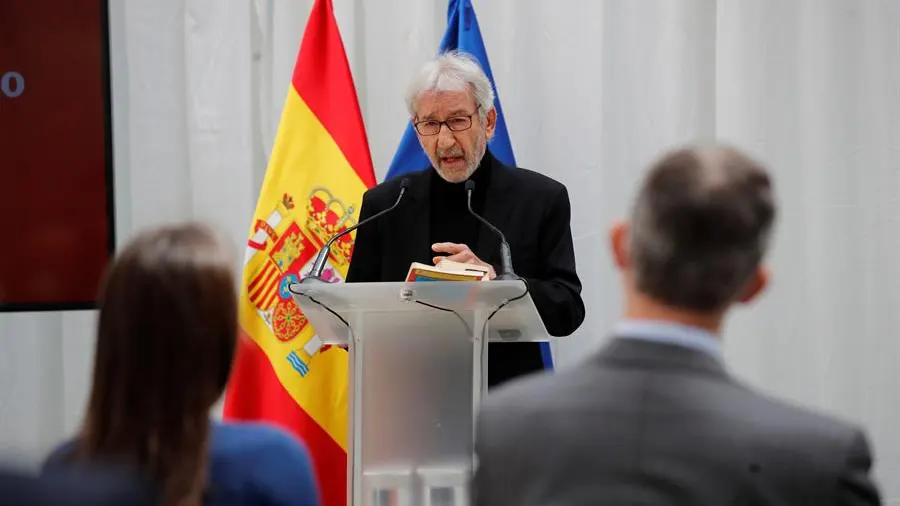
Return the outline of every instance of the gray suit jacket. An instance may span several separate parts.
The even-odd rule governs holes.
[[[478,465],[471,487],[475,506],[687,505],[696,506],[754,505],[838,506],[880,505],[879,493],[869,475],[872,459],[866,438],[859,428],[756,393],[731,378],[717,360],[703,352],[674,345],[614,338],[601,353],[575,369],[553,375],[535,374],[489,393],[478,419],[476,450]]]

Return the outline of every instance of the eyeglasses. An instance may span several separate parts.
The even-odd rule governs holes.
[[[444,121],[430,120],[419,121],[414,123],[414,127],[420,135],[427,136],[432,136],[439,133],[443,125],[447,125],[449,130],[455,132],[464,131],[472,127],[472,117],[478,112],[477,111],[465,116],[457,116],[448,118]]]

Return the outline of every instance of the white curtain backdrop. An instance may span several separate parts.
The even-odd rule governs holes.
[[[900,504],[900,299],[900,168],[900,0],[606,0],[602,1],[474,0],[519,164],[557,178],[569,186],[573,205],[572,224],[588,316],[580,331],[555,347],[559,366],[567,367],[602,343],[619,310],[618,283],[606,249],[606,226],[624,213],[645,166],[664,149],[687,141],[720,139],[751,150],[772,167],[782,206],[771,263],[775,282],[763,301],[734,315],[726,336],[727,359],[737,375],[774,393],[864,423],[875,445],[877,474],[889,504]],[[194,218],[213,222],[232,235],[236,250],[244,240],[312,0],[219,1],[215,0],[110,1],[118,240],[125,241],[134,231],[153,224]],[[51,446],[78,427],[89,383],[95,316],[91,311],[70,313],[0,314],[0,455],[36,463]],[[335,10],[357,86],[378,177],[383,178],[407,120],[401,93],[414,66],[435,52],[445,24],[446,0],[334,0]]]

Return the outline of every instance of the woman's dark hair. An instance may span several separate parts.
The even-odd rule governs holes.
[[[210,426],[209,411],[226,387],[235,351],[238,322],[234,268],[228,248],[209,228],[195,224],[157,228],[138,235],[118,254],[108,271],[101,290],[99,322],[92,387],[85,422],[78,443],[76,458],[82,461],[113,461],[130,467],[157,485],[162,506],[201,505],[206,480],[207,452]]]

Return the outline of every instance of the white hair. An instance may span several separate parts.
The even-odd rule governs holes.
[[[468,89],[473,92],[479,115],[482,119],[494,106],[494,92],[489,79],[476,59],[467,53],[453,50],[440,54],[420,67],[413,77],[407,89],[405,97],[408,110],[411,116],[415,116],[418,98],[422,93],[430,91],[463,91]]]

